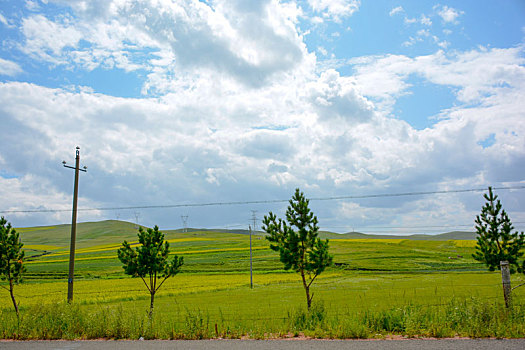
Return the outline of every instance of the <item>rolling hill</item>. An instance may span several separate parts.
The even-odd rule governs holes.
[[[122,240],[135,240],[137,232],[136,224],[128,222],[115,220],[107,220],[95,222],[85,222],[77,224],[77,247],[81,248],[97,244],[106,244],[122,242]],[[452,240],[474,240],[476,236],[475,232],[456,231],[433,235],[424,234],[406,235],[380,235],[366,234],[358,232],[350,232],[341,234],[325,231],[320,231],[320,238],[337,239],[398,239],[421,240],[443,241]],[[69,245],[71,226],[70,224],[59,224],[61,225],[17,228],[20,233],[24,243],[29,244],[52,244],[57,246],[66,247]],[[241,234],[245,235],[249,234],[249,230],[235,230],[195,228],[187,228],[188,233],[195,232],[201,232],[232,234]],[[168,230],[162,230],[166,235],[170,235],[182,232],[182,229]],[[264,235],[262,231],[257,231],[255,235]]]

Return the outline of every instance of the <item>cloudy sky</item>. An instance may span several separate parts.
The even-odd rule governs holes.
[[[16,226],[70,223],[74,171],[62,167],[62,159],[73,164],[76,145],[80,147],[82,165],[88,166],[88,172],[80,174],[80,208],[99,208],[288,199],[297,186],[310,198],[485,188],[525,186],[525,3],[521,0],[410,1],[396,0],[259,0],[178,0],[0,0],[0,199],[0,211]],[[433,233],[470,228],[483,203],[481,192],[315,201],[310,202],[322,229],[337,231]],[[272,210],[282,217],[287,203],[262,203],[258,204],[80,211],[79,221],[118,219],[169,228],[181,228],[181,215],[188,216],[189,227],[246,228],[254,209],[258,218]],[[525,220],[524,190],[500,190],[499,194],[516,227],[523,229]],[[63,209],[58,212],[22,212],[34,210]]]

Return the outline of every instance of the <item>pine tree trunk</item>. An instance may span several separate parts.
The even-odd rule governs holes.
[[[10,284],[10,293],[13,304],[18,318],[19,315],[19,311],[18,306],[15,299],[13,291],[13,283],[11,279],[9,280]]]
[[[311,305],[311,300],[309,292],[309,287],[307,283],[306,284],[306,279],[304,273],[304,271],[301,271],[301,275],[303,284],[306,294],[307,304],[308,310],[310,309]]]
[[[153,314],[154,303],[154,299],[155,291],[152,291],[151,294],[151,299],[150,306],[149,317],[151,318]]]
[[[310,297],[309,288],[307,285],[305,288],[306,291],[307,303],[308,310],[310,310],[311,306],[312,298]]]

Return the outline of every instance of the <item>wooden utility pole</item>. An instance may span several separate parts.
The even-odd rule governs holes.
[[[80,162],[80,149],[77,145],[76,150],[75,167],[68,166],[64,160],[63,163],[64,167],[73,169],[75,170],[74,191],[73,199],[72,220],[71,231],[70,254],[69,263],[68,286],[68,294],[67,299],[68,303],[71,303],[73,299],[73,291],[74,269],[74,259],[75,253],[76,233],[77,210],[78,192],[78,187],[79,171],[87,172],[87,167],[84,166],[81,170],[79,166]]]
[[[503,290],[505,303],[506,308],[507,308],[511,307],[512,303],[512,299],[511,290],[512,292],[510,275],[509,262],[507,261],[501,261],[500,263],[502,279]]]
[[[252,229],[250,225],[249,227],[250,245],[250,288],[253,289],[253,281],[252,264]]]
[[[253,226],[249,226],[250,244],[250,288],[254,289],[253,288],[253,278],[252,259],[252,228],[255,232],[256,231],[256,227],[257,221],[256,212],[255,210],[251,210],[252,212],[252,216]]]

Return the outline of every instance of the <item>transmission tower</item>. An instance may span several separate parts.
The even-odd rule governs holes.
[[[181,218],[183,226],[183,231],[181,232],[186,233],[187,231],[187,225],[188,215],[181,215]]]
[[[257,218],[256,215],[257,211],[255,210],[251,210],[252,214],[251,221],[252,219],[252,225],[251,227],[254,233],[257,231],[257,225],[256,227],[257,222]]]
[[[139,222],[140,212],[134,212],[135,220],[135,229],[138,229],[139,227]]]

